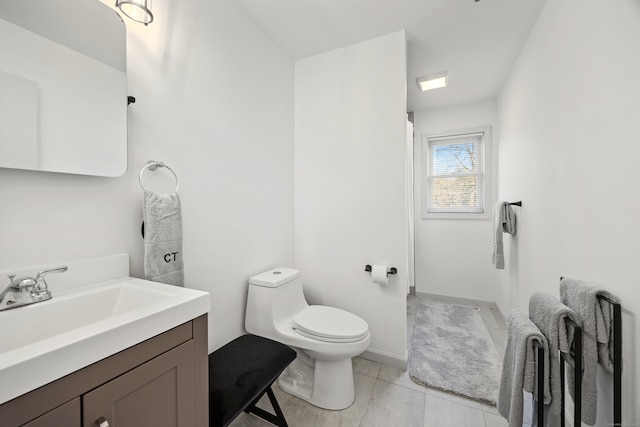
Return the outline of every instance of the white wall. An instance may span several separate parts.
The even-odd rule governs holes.
[[[404,31],[297,61],[295,67],[295,142],[295,244],[296,266],[301,269],[305,291],[310,302],[335,306],[356,313],[368,322],[372,337],[370,352],[402,362],[406,361],[406,256],[404,163],[406,114],[406,40]],[[364,271],[365,264],[384,264],[397,267],[399,272],[386,287],[372,283],[370,274]]]
[[[138,183],[138,173],[149,159],[164,160],[179,175],[184,221],[184,255],[187,286],[211,292],[212,308],[209,319],[209,348],[213,350],[243,332],[244,312],[248,277],[272,267],[293,264],[293,135],[294,63],[271,43],[235,1],[184,0],[180,2],[154,2],[155,21],[147,27],[128,21],[128,71],[129,93],[138,99],[129,108],[129,170],[119,179],[0,169],[0,270],[43,264],[59,263],[123,252],[131,254],[132,275],[143,276],[143,243],[140,233],[142,193]]]
[[[505,310],[516,308],[526,312],[531,294],[537,290],[557,296],[559,276],[577,277],[601,285],[618,296],[623,307],[623,426],[640,423],[639,389],[640,379],[639,343],[637,317],[640,312],[640,291],[637,267],[640,256],[640,200],[638,196],[640,145],[640,103],[636,100],[640,90],[640,56],[637,49],[640,36],[640,3],[635,0],[614,0],[606,2],[567,1],[548,1],[520,54],[499,96],[500,148],[500,198],[523,199],[523,208],[517,212],[519,224],[517,237],[506,244],[507,264],[505,271],[498,274],[498,304]],[[611,376],[600,372],[598,417],[597,426],[611,425],[612,419]]]
[[[488,219],[422,219],[422,137],[436,132],[457,130],[488,125],[492,126],[493,157],[495,161],[498,145],[498,134],[496,130],[496,105],[495,98],[471,103],[414,112],[415,139],[414,137],[415,253],[416,290],[417,292],[488,301],[495,301],[495,270],[491,263],[492,243],[492,221]],[[493,161],[493,176],[497,176],[497,162]],[[488,194],[488,206],[492,206],[492,195]]]

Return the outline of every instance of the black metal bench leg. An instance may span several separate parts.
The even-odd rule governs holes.
[[[264,393],[249,406],[245,411],[253,414],[279,427],[288,427],[286,420],[282,411],[272,390],[270,385],[265,391],[273,408],[276,415],[274,415],[256,406],[256,405]]]
[[[271,387],[269,387],[266,391],[268,395],[270,401],[272,405],[277,417],[281,420],[279,427],[288,427],[286,420],[282,411],[280,407],[273,391]]]

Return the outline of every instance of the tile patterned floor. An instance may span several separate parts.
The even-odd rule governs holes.
[[[342,411],[328,411],[312,406],[304,401],[285,393],[275,383],[273,388],[289,425],[293,427],[446,427],[504,427],[509,425],[498,413],[495,407],[422,386],[413,382],[406,371],[390,366],[360,358],[353,358],[356,399],[352,406]],[[504,342],[504,320],[496,307],[480,306],[481,314],[499,351],[503,352]],[[229,427],[268,427],[272,424],[244,412]],[[408,338],[410,342],[415,316],[415,297],[409,297],[407,307],[408,329]],[[272,407],[265,396],[258,405],[271,412]]]

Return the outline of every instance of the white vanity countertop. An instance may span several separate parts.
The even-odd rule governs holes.
[[[0,343],[0,404],[30,391],[175,327],[208,312],[210,308],[210,298],[208,292],[162,284],[130,277],[126,277],[74,288],[55,293],[51,300],[0,312],[0,324],[4,326]]]

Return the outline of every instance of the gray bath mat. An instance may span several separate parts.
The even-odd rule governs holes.
[[[426,386],[457,394],[468,398],[495,405],[498,391],[501,368],[501,358],[477,308],[464,305],[442,303],[426,299],[418,299],[417,304],[417,311],[409,362],[409,374],[413,381]]]

